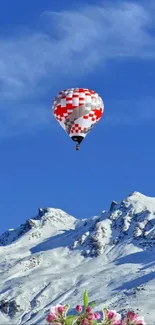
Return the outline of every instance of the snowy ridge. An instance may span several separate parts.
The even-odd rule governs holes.
[[[31,237],[35,236],[39,238],[41,237],[41,233],[39,230],[45,228],[43,227],[49,226],[56,230],[59,229],[66,229],[66,225],[70,229],[75,222],[76,220],[75,218],[69,215],[63,211],[59,209],[49,208],[43,208],[45,209],[40,208],[38,212],[38,215],[32,219],[28,219],[26,222],[16,229],[10,229],[10,230],[3,233],[0,237],[0,246],[4,246],[12,243],[31,230],[36,229],[39,231],[32,231],[31,233]]]
[[[0,236],[0,324],[13,324],[17,325],[30,324],[43,324],[51,304],[62,303],[69,303],[72,307],[81,302],[83,290],[87,288],[91,300],[96,300],[97,304],[100,309],[104,306],[115,309],[119,312],[124,312],[132,309],[144,315],[148,325],[155,324],[155,314],[154,310],[155,300],[155,250],[154,246],[155,212],[155,198],[150,198],[135,192],[119,203],[113,201],[109,210],[104,212],[99,216],[82,220],[78,220],[61,210],[49,208],[45,209],[40,209],[37,216],[26,221],[27,222],[14,230],[10,230]]]
[[[146,245],[150,245],[150,246],[154,245],[155,233],[155,198],[147,198],[143,195],[139,193],[135,192],[134,193],[127,198],[127,199],[122,201],[120,205],[115,207],[110,214],[110,220],[112,220],[112,227],[117,231],[116,236],[118,233],[118,239],[122,239],[126,236],[130,238],[139,239],[139,244]]]
[[[74,250],[75,249],[81,249],[82,253],[83,256],[88,257],[88,256],[93,257],[101,255],[104,251],[104,247],[109,243],[111,235],[111,224],[110,220],[104,220],[103,221],[101,217],[96,217],[91,219],[91,224],[87,224],[86,220],[84,223],[86,229],[82,228],[81,230],[82,230],[79,237],[77,233],[76,239],[70,248]],[[104,214],[107,216],[107,213]],[[84,232],[82,231],[87,230]]]
[[[97,218],[92,218],[92,224],[88,226],[85,232],[79,237],[78,236],[71,247],[73,249],[77,248],[82,250],[82,255],[91,257],[100,255],[104,253],[104,248],[108,245],[115,245],[120,242],[127,241],[132,241],[135,245],[142,246],[150,248],[149,249],[155,245],[155,198],[147,198],[143,195],[137,192],[135,192],[127,198],[119,203],[113,201],[110,208],[109,212],[103,211],[102,216]]]

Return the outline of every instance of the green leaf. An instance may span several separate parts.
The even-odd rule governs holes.
[[[86,291],[85,289],[83,297],[84,307],[86,309],[88,305],[89,300],[88,295],[87,289]]]
[[[97,320],[93,320],[91,323],[94,325],[98,324],[98,321]]]
[[[77,318],[77,316],[69,315],[71,316],[68,316],[65,320],[65,325],[72,325],[73,323]]]

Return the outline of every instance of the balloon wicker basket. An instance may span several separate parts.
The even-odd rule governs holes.
[[[80,147],[78,143],[76,146],[76,149],[77,151],[80,150]]]

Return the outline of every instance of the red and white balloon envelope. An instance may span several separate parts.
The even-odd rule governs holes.
[[[104,104],[100,96],[95,91],[87,89],[81,88],[72,88],[66,90],[60,91],[55,98],[53,102],[52,108],[54,116],[61,126],[67,133],[73,141],[77,142],[76,150],[79,150],[79,146],[82,141],[94,126],[101,118],[103,114],[104,110]]]

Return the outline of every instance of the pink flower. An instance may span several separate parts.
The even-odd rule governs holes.
[[[65,309],[65,307],[63,306],[58,306],[57,309],[59,313],[63,313]]]
[[[117,320],[112,323],[114,325],[125,325],[121,320]]]
[[[50,312],[58,316],[59,314],[60,313],[61,313],[65,310],[65,306],[59,305],[55,305],[57,306],[53,306],[50,308]]]
[[[146,324],[144,320],[144,317],[142,316],[136,315],[136,319],[135,324],[138,325],[145,325]]]
[[[86,312],[89,313],[90,313],[92,309],[89,305],[86,309]]]
[[[81,305],[77,305],[76,308],[77,313],[78,312],[82,312],[82,306]]]
[[[129,311],[126,316],[125,320],[126,322],[130,322],[130,324],[139,325],[145,325],[144,317],[138,315],[131,311]]]
[[[94,314],[93,313],[89,313],[87,316],[87,319],[90,320],[94,320],[95,318]]]
[[[100,319],[101,317],[100,313],[96,312],[95,314],[94,312],[94,318],[96,319]]]
[[[88,323],[87,319],[83,319],[81,322],[82,325],[87,325]]]
[[[134,312],[130,311],[129,311],[126,316],[128,319],[128,320],[132,322],[133,321],[135,321],[137,316]]]
[[[47,317],[47,319],[46,317],[47,322],[51,323],[56,320],[57,317],[54,313],[50,313]]]
[[[119,321],[121,320],[121,315],[119,314],[114,310],[110,310],[106,309],[105,311],[105,315],[108,320]]]

